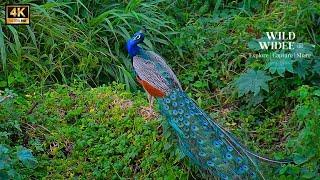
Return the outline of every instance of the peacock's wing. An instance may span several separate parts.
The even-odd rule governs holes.
[[[166,95],[169,94],[176,85],[177,84],[180,88],[180,84],[173,72],[161,57],[154,53],[154,52],[149,51],[141,54],[139,54],[133,57],[133,66],[138,77],[140,79],[146,82],[152,86],[153,87],[165,93]]]
[[[181,85],[175,74],[172,70],[168,65],[164,59],[160,56],[154,52],[152,51],[147,51],[154,60],[161,65],[161,66],[170,76],[173,80],[182,90]]]

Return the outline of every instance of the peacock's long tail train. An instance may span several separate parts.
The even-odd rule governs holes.
[[[258,161],[265,161],[277,163],[286,163],[279,161],[273,160],[261,157],[246,148],[235,140],[229,132],[225,130],[214,121],[184,92],[179,88],[177,88],[168,95],[163,98],[158,98],[161,112],[165,115],[170,124],[175,130],[179,139],[179,143],[180,147],[194,162],[214,176],[219,177],[222,179],[264,179],[263,175],[259,168]]]

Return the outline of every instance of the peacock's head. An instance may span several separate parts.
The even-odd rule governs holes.
[[[137,45],[140,43],[142,43],[144,39],[145,35],[144,36],[145,29],[143,29],[138,32],[136,32],[130,40],[128,40],[126,45],[128,52],[130,55],[132,57],[138,53],[140,49]]]

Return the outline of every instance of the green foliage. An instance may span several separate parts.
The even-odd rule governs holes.
[[[20,104],[24,102],[20,101],[16,102],[12,98],[19,96],[11,90],[7,89],[6,88],[4,92],[0,90],[0,109],[2,113],[0,115],[0,143],[11,143],[11,141],[8,141],[8,137],[11,136],[16,136],[22,131],[20,126],[20,122],[16,119],[22,117],[23,115],[23,111],[26,109],[19,108],[19,110],[15,110],[12,106],[15,102],[16,103]]]
[[[33,169],[37,167],[37,160],[34,158],[29,149],[22,147],[18,147],[17,151],[15,152],[10,148],[5,147],[4,145],[0,144],[0,179],[4,180],[15,179],[21,179],[21,177],[20,173],[23,173],[23,169],[27,170],[31,168]]]
[[[15,106],[19,106],[25,102],[18,97],[18,95],[11,90],[5,89],[5,91],[0,91],[0,140],[0,179],[21,179],[21,175],[37,167],[37,160],[33,156],[30,150],[20,145],[15,147],[8,147],[9,145],[14,144],[20,143],[23,139],[20,139],[22,132],[21,128],[22,124],[21,119],[23,119],[24,115],[25,108],[21,107],[17,108],[17,110]],[[17,100],[13,99],[17,98]]]
[[[171,23],[157,6],[162,1],[143,3],[140,1],[132,1],[129,3],[118,1],[107,2],[101,1],[88,1],[83,3],[80,1],[58,1],[56,2],[52,1],[41,4],[35,4],[31,3],[31,21],[30,25],[24,26],[4,26],[4,19],[0,19],[0,39],[1,61],[0,66],[2,73],[0,73],[0,87],[20,87],[24,88],[36,83],[42,87],[56,83],[63,83],[67,84],[75,79],[80,79],[94,86],[115,80],[125,83],[127,88],[136,88],[136,84],[131,74],[131,63],[127,55],[124,44],[133,32],[141,29],[142,25],[146,26],[153,33],[148,35],[146,42],[147,46],[152,49],[155,43],[159,43],[168,44],[169,41],[167,35],[172,34]],[[2,10],[0,14],[4,15]]]
[[[300,139],[296,139],[302,129],[303,125],[299,123],[287,123],[303,118],[310,118],[314,122],[318,119],[313,116],[319,107],[315,104],[315,108],[305,107],[300,110],[295,108],[299,97],[295,96],[288,96],[288,94],[305,84],[312,84],[316,89],[319,85],[319,46],[320,40],[315,35],[320,33],[319,28],[316,28],[320,18],[319,3],[313,2],[308,3],[300,1],[293,1],[294,7],[290,4],[284,2],[274,1],[264,7],[252,5],[259,3],[245,1],[241,2],[244,9],[233,10],[231,2],[213,13],[209,11],[197,11],[194,16],[188,15],[188,8],[197,4],[187,4],[182,8],[178,1],[176,7],[172,8],[181,28],[181,32],[178,38],[173,40],[174,45],[179,46],[179,56],[163,54],[170,59],[180,59],[170,63],[179,69],[175,71],[192,96],[208,111],[215,111],[211,115],[217,118],[219,122],[227,126],[247,144],[257,151],[272,156],[272,152],[279,152],[274,155],[280,159],[291,157],[300,165],[289,165],[281,169],[280,174],[282,179],[313,178],[318,175],[317,170],[320,162],[315,158],[308,159],[309,154],[298,153],[297,149],[309,149],[308,151],[320,152],[314,148],[319,144],[300,144]],[[252,25],[261,32],[280,31],[296,33],[297,39],[304,37],[299,43],[303,43],[303,48],[296,49],[291,52],[287,51],[261,50],[257,41],[252,39],[246,28],[248,25]],[[300,57],[286,58],[255,58],[248,55],[254,53],[277,54],[288,53],[300,53],[311,54],[311,58]],[[297,144],[292,143],[290,147],[285,146],[289,138]],[[266,37],[262,37],[260,41],[269,41]],[[284,12],[281,16],[276,12]],[[313,154],[319,159],[319,154]],[[234,92],[232,86],[237,88]],[[293,117],[296,113],[301,115]],[[237,98],[236,93],[242,98]],[[318,127],[313,123],[312,127]],[[291,149],[284,152],[283,149]],[[272,178],[278,179],[277,175]]]
[[[32,155],[32,154],[29,149],[25,148],[20,148],[17,152],[18,159],[27,167],[30,168],[36,168],[37,166],[37,162],[33,156]]]
[[[267,64],[266,65],[265,69],[269,69],[269,73],[270,71],[273,75],[277,70],[277,73],[281,76],[285,76],[282,74],[286,71],[293,72],[293,62],[291,58],[287,57],[285,58],[280,58],[282,59],[276,58],[271,58],[270,62]]]
[[[315,178],[319,176],[319,165],[320,150],[319,152],[320,144],[320,122],[318,121],[320,117],[320,103],[319,88],[315,88],[305,85],[293,91],[288,96],[297,98],[297,103],[295,106],[295,112],[290,121],[290,126],[293,126],[295,129],[295,135],[296,137],[288,141],[286,145],[290,151],[290,154],[293,154],[293,161],[300,166],[300,170],[298,167],[289,165],[281,169],[281,174],[287,173],[287,175],[282,175],[281,178],[283,179],[287,179],[289,174],[294,176],[298,178],[311,179]]]
[[[239,88],[239,96],[241,96],[250,92],[254,93],[254,95],[257,95],[260,91],[262,89],[268,92],[269,90],[268,84],[266,82],[272,79],[271,78],[270,76],[266,76],[264,71],[255,71],[251,69],[250,68],[246,74],[242,74],[239,78],[234,84],[235,86]]]
[[[146,102],[140,93],[133,94],[123,90],[123,86],[110,83],[114,81],[125,83],[126,89],[136,89],[136,84],[131,72],[131,63],[125,48],[126,40],[144,25],[148,29],[143,47],[155,51],[164,57],[177,75],[184,88],[198,103],[205,110],[221,124],[225,126],[248,146],[263,155],[279,159],[292,158],[296,164],[287,165],[267,178],[272,179],[316,179],[319,175],[319,109],[320,63],[319,58],[320,28],[320,4],[315,1],[294,0],[289,2],[279,1],[210,1],[181,0],[173,1],[125,1],[111,0],[65,1],[58,0],[54,1],[21,1],[20,3],[31,3],[31,26],[6,26],[0,18],[0,88],[11,88],[0,93],[0,112],[0,143],[9,150],[9,157],[19,165],[12,167],[18,176],[24,179],[33,179],[46,178],[50,179],[75,178],[117,179],[126,178],[149,179],[185,179],[200,178],[189,161],[182,161],[183,155],[175,145],[175,139],[167,122],[152,120],[147,122],[140,111],[142,106],[146,106]],[[262,50],[258,42],[269,41],[264,33],[271,32],[295,32],[297,42],[303,43],[303,47],[288,51]],[[275,58],[253,57],[249,54],[262,54],[305,53],[312,54],[311,58],[305,57]],[[247,31],[247,25],[252,25],[263,36],[258,40]],[[31,150],[24,152],[26,159],[19,160],[16,152],[21,145]],[[32,151],[39,164],[35,169],[30,168],[34,162],[27,153]],[[108,84],[115,87],[98,87],[102,84]],[[84,88],[88,86],[99,88],[89,90]],[[68,87],[76,81],[84,82]],[[128,103],[133,105],[126,109]],[[14,98],[5,99],[8,95]],[[18,95],[12,92],[22,93]]]
[[[22,148],[17,151],[17,157],[27,168],[36,168],[32,171],[20,173],[24,179],[54,178],[53,179],[65,178],[114,179],[135,177],[139,179],[152,179],[162,177],[177,179],[185,179],[190,176],[181,161],[183,154],[174,144],[174,137],[168,124],[164,123],[164,130],[160,125],[160,120],[144,118],[143,108],[147,103],[144,96],[124,91],[124,85],[119,85],[115,83],[108,87],[101,87],[93,89],[85,89],[83,83],[78,83],[70,87],[66,86],[56,85],[54,89],[42,95],[38,93],[19,98],[11,99],[14,103],[7,104],[10,108],[23,109],[27,111],[32,107],[32,102],[40,102],[29,115],[15,116],[23,131],[7,137],[7,142],[24,143],[29,149]],[[0,108],[0,114],[10,118],[10,111]],[[30,153],[31,149],[38,160],[37,168],[35,160]],[[2,120],[7,123],[13,120],[7,120]],[[24,103],[18,103],[22,98]]]

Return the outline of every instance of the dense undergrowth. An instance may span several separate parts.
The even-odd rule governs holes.
[[[117,85],[115,82],[112,86],[86,89],[82,83],[72,87],[59,85],[41,96],[37,94],[27,94],[23,97],[14,97],[7,100],[0,105],[3,110],[0,116],[1,122],[2,138],[7,139],[3,143],[9,145],[20,144],[32,150],[33,156],[29,154],[27,163],[12,162],[8,159],[1,159],[0,163],[9,163],[13,165],[2,168],[1,180],[5,177],[2,172],[15,171],[13,177],[27,178],[36,179],[43,177],[52,179],[75,178],[102,179],[115,179],[136,177],[142,179],[161,177],[185,179],[189,177],[188,168],[183,169],[180,161],[184,154],[165,142],[169,132],[161,126],[162,121],[150,119],[142,108],[147,104],[145,97],[141,93],[133,94],[124,90],[124,85]],[[35,109],[30,109],[33,104],[37,104]],[[15,152],[10,152],[11,156],[15,157]],[[0,146],[1,152],[6,147]],[[32,167],[27,166],[33,162]]]
[[[85,1],[19,1],[23,3],[31,3],[31,26],[7,26],[0,18],[0,48],[1,52],[0,75],[0,112],[0,177],[17,176],[35,178],[45,177],[52,178],[72,177],[103,178],[137,177],[141,179],[158,177],[179,178],[183,179],[199,177],[198,169],[191,167],[174,146],[174,137],[170,135],[170,128],[164,135],[160,124],[164,120],[152,120],[146,123],[138,107],[147,105],[139,93],[131,93],[139,88],[135,82],[130,61],[125,48],[125,42],[132,34],[143,26],[147,27],[147,37],[143,46],[164,56],[191,97],[213,117],[243,141],[247,146],[264,155],[277,159],[292,158],[296,164],[283,167],[272,177],[286,179],[315,179],[319,177],[320,157],[320,124],[319,120],[320,74],[320,4],[315,1],[295,0],[291,2],[283,1],[223,1],[219,0],[193,1],[112,1],[95,0]],[[294,51],[261,50],[258,45],[258,41],[267,40],[265,32],[293,32],[297,35],[295,41],[303,43],[303,48]],[[275,58],[253,57],[249,54],[295,53],[299,52],[313,55],[309,58]],[[114,81],[125,84],[125,90],[111,83]],[[92,91],[83,87],[98,87]],[[13,1],[7,1],[0,4],[13,3]],[[4,100],[8,95],[14,98]],[[81,81],[80,85],[73,81]],[[109,87],[99,87],[103,84]],[[1,9],[0,14],[5,15]]]

